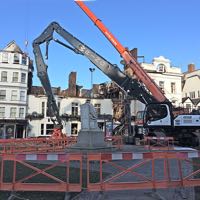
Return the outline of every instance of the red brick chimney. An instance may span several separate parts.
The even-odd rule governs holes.
[[[76,92],[76,77],[77,73],[76,72],[72,72],[69,74],[68,85],[68,96],[75,97],[77,95]]]
[[[138,50],[139,49],[135,48],[130,51],[130,52],[135,59],[137,60],[138,58]]]
[[[188,72],[190,73],[194,71],[195,71],[195,64],[188,64]]]

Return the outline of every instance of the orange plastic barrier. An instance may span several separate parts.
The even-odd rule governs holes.
[[[27,153],[31,152],[34,153],[41,152],[39,153],[46,152],[55,152],[62,151],[67,148],[69,148],[69,147],[77,142],[77,137],[65,137],[63,138],[58,139],[48,138],[34,138],[14,139],[0,139],[0,154],[4,154],[23,153],[21,152]],[[119,149],[121,149],[123,144],[121,136],[114,136],[110,137],[106,137],[105,140],[108,143]]]
[[[149,152],[147,153],[111,153],[89,154],[87,158],[88,159],[87,164],[87,189],[90,191],[100,191],[123,190],[148,189],[157,189],[174,187],[191,187],[200,185],[200,165],[194,163],[189,159],[199,157],[199,152],[186,152],[182,153],[170,152]],[[93,171],[97,171],[98,168],[99,174],[99,181],[93,182],[92,179]],[[194,164],[198,169],[194,170],[193,168]],[[108,173],[110,175],[105,176],[104,173]]]
[[[76,143],[76,141],[77,141],[75,137],[68,137],[60,139],[44,138],[35,138],[15,139],[1,139],[0,142],[0,154],[10,154],[14,153],[31,152],[51,152],[62,151],[66,148],[70,147],[71,145]]]
[[[0,186],[0,190],[9,191],[51,191],[64,192],[68,191],[73,192],[80,192],[82,189],[82,155],[78,154],[21,154],[17,155],[11,154],[13,155],[2,155],[1,158]],[[76,170],[73,174],[74,177],[76,174],[76,180],[71,181],[72,175],[70,172],[71,168]]]
[[[82,153],[55,153],[47,154],[43,153],[31,154],[18,154],[0,155],[0,190],[9,191],[46,191],[69,192],[80,192],[83,188],[89,191],[101,191],[124,190],[147,189],[152,189],[167,188],[200,186],[200,165],[194,163],[191,159],[200,157],[200,152],[196,151],[189,152],[147,152],[143,153],[125,152],[81,154]]]

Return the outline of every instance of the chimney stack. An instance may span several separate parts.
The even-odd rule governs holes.
[[[77,73],[76,72],[72,72],[69,74],[68,85],[68,96],[72,97],[76,97],[77,93],[76,95],[76,77]]]
[[[137,60],[138,58],[138,50],[139,49],[135,48],[130,51],[130,52],[133,57]]]
[[[193,64],[189,64],[188,67],[188,72],[190,73],[194,71],[195,71],[195,64],[191,63]]]

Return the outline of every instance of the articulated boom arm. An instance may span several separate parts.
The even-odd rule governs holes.
[[[69,32],[64,29],[56,22],[52,22],[43,32],[38,38],[34,40],[33,45],[38,75],[45,90],[49,99],[50,99],[51,107],[60,123],[60,118],[58,112],[57,106],[52,92],[50,83],[47,72],[47,67],[43,60],[41,50],[39,46],[46,41],[47,45],[52,40],[53,40],[66,47],[78,54],[84,55],[86,57],[105,74],[121,88],[124,92],[132,97],[136,98],[143,103],[148,103],[157,101],[152,96],[145,88],[141,83],[136,80],[129,77],[125,74],[115,65],[113,65],[89,47],[69,33]],[[53,39],[53,35],[54,31],[56,32],[70,44],[70,47],[57,39]]]
[[[94,14],[81,0],[76,0],[78,1],[75,1],[86,14],[94,23],[105,36],[111,43],[113,45],[123,58],[128,66],[131,68],[137,77],[139,81],[141,81],[152,94],[158,102],[168,102],[167,98],[164,95],[162,91],[156,84],[143,69],[135,59],[126,48],[123,47],[120,43],[114,36],[105,26]]]
[[[52,90],[50,81],[48,76],[47,71],[48,66],[45,64],[40,47],[40,44],[44,43],[42,42],[46,42],[48,43],[51,39],[51,37],[46,37],[46,32],[43,32],[40,37],[37,38],[33,43],[33,51],[35,56],[35,60],[37,69],[37,74],[39,78],[47,96],[47,108],[48,113],[55,125],[57,122],[57,124],[61,129],[62,127],[62,121],[59,115],[59,110],[55,100],[54,95]],[[56,121],[55,119],[54,121],[52,117],[56,117]],[[49,36],[52,34],[48,35]]]

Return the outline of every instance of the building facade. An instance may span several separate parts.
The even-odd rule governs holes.
[[[53,123],[51,119],[46,112],[47,108],[47,97],[44,95],[36,95],[30,94],[28,97],[28,101],[29,107],[28,111],[29,119],[29,124],[27,136],[29,137],[48,136],[50,135],[54,127]],[[80,115],[80,105],[86,102],[87,98],[75,97],[64,97],[60,95],[54,95],[60,112],[60,116],[63,122],[63,133],[66,133],[67,136],[77,136],[78,132],[81,128]],[[112,99],[91,99],[91,102],[94,106],[96,110],[98,118],[98,124],[101,130],[105,130],[105,122],[112,122],[113,109],[112,108]]]
[[[182,81],[183,87],[182,91],[183,95],[183,103],[184,107],[188,108],[190,111],[195,110],[200,110],[200,70],[196,70],[194,64],[189,64],[188,67],[188,71],[183,74],[183,78]]]
[[[29,84],[31,84],[31,81],[29,81],[29,77],[33,78],[32,77],[33,66],[31,61],[27,54],[23,52],[15,42],[16,41],[12,41],[2,50],[0,50],[0,80],[1,84],[0,85],[0,138],[19,138],[26,137],[26,131],[28,123],[26,119],[27,105],[27,95]]]
[[[162,56],[153,59],[153,61],[151,64],[145,63],[141,63],[141,65],[146,71],[149,75],[163,91],[166,97],[166,98],[170,100],[174,106],[179,107],[182,102],[182,74],[181,69],[177,67],[171,66],[171,61]]]

